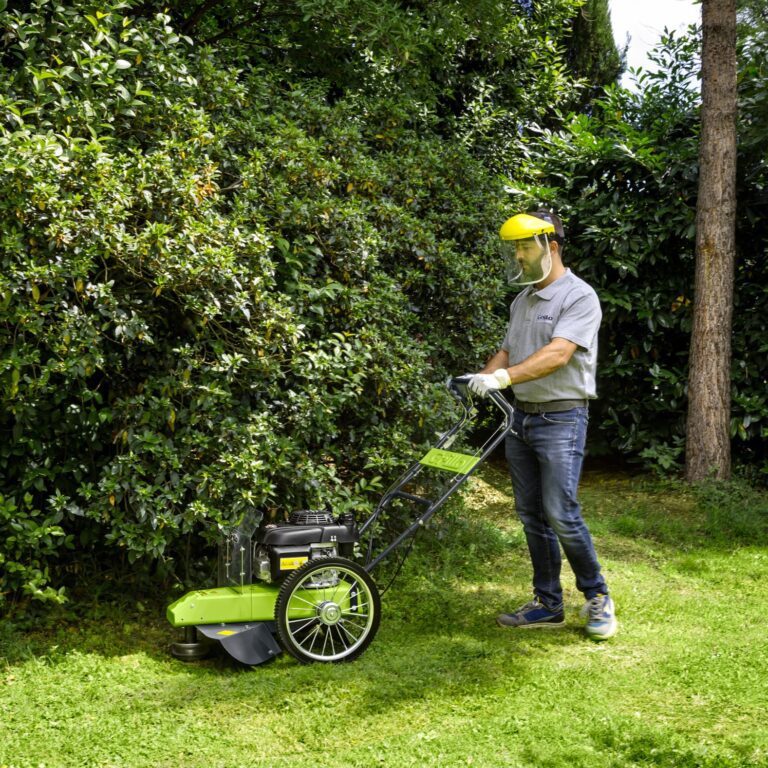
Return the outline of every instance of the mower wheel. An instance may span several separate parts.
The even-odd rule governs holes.
[[[355,562],[343,558],[334,557],[311,559],[288,576],[282,585],[276,601],[275,616],[278,637],[284,650],[303,663],[318,662],[346,662],[357,658],[371,643],[379,627],[381,606],[378,589],[368,572]]]

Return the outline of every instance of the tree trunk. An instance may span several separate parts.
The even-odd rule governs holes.
[[[690,368],[686,447],[686,476],[689,482],[698,482],[710,476],[723,479],[730,476],[731,333],[732,326],[735,240],[737,75],[736,62],[736,0],[703,0],[702,91],[701,132],[699,156],[699,182],[696,221],[696,264],[693,324],[690,352]]]

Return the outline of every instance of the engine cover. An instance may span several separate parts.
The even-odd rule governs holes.
[[[338,556],[351,557],[358,538],[357,528],[354,522],[334,522],[330,515],[323,513],[308,519],[308,513],[293,513],[291,520],[301,520],[312,519],[314,524],[297,524],[293,522],[272,524],[261,527],[257,532],[254,562],[257,578],[268,581],[278,581],[291,571],[297,569],[311,558],[327,556]]]
[[[322,526],[312,525],[295,525],[288,524],[278,524],[273,527],[268,525],[264,530],[263,535],[258,538],[258,542],[266,546],[304,546],[314,543],[336,542],[341,543],[352,543],[356,540],[354,532],[347,525],[334,524]]]

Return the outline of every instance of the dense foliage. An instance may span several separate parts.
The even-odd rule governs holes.
[[[505,211],[501,182],[486,166],[488,126],[541,117],[569,95],[565,74],[554,66],[549,80],[536,75],[542,57],[558,62],[559,50],[552,35],[572,12],[572,2],[551,2],[536,13],[522,6],[500,14],[498,4],[428,4],[418,13],[393,7],[385,26],[371,4],[342,2],[265,6],[262,24],[249,25],[222,16],[176,19],[122,2],[87,10],[39,0],[29,12],[3,10],[0,23],[5,50],[0,61],[0,363],[1,391],[0,593],[56,599],[67,571],[82,568],[84,551],[122,552],[129,563],[144,555],[171,572],[181,538],[200,531],[210,536],[251,508],[271,514],[304,506],[366,507],[379,491],[379,476],[389,476],[445,419],[443,377],[473,367],[498,343],[505,298],[493,253],[493,232]],[[487,102],[493,68],[505,74],[495,85],[515,107],[489,112]],[[475,45],[466,32],[486,12]],[[520,40],[532,36],[538,44],[521,53]],[[221,51],[199,43],[221,37]],[[179,33],[183,27],[198,34],[198,42]],[[225,34],[243,30],[225,47]]]
[[[593,409],[593,452],[638,454],[664,467],[672,467],[682,455],[686,404],[685,393],[693,282],[695,201],[697,173],[697,93],[686,85],[695,67],[696,41],[671,37],[659,55],[660,72],[643,76],[643,92],[610,88],[591,116],[574,115],[562,131],[543,131],[530,135],[527,177],[535,180],[531,187],[517,186],[524,199],[543,199],[564,214],[571,238],[565,252],[565,260],[598,289],[605,314],[600,340],[600,399]]]
[[[625,63],[627,43],[621,51],[616,49],[608,0],[586,0],[579,9],[572,25],[572,31],[567,44],[567,61],[569,69],[575,76],[586,79],[590,86],[581,93],[578,102],[582,110],[588,111],[593,101],[600,98],[604,87],[615,84],[625,69]]]
[[[512,190],[523,203],[544,200],[564,214],[571,237],[565,258],[599,290],[604,312],[600,368],[600,398],[594,409],[593,453],[619,452],[636,456],[661,469],[675,469],[683,457],[689,349],[693,293],[695,214],[698,167],[698,91],[692,87],[698,70],[699,40],[694,30],[688,36],[666,35],[654,56],[659,70],[639,75],[638,90],[608,89],[590,116],[574,115],[563,129],[533,132],[527,137],[528,159],[522,174],[529,184],[512,181]],[[765,91],[759,63],[765,56],[766,34],[750,24],[743,39],[740,77],[738,253],[733,334],[733,394],[731,428],[736,459],[755,475],[768,475],[765,439],[768,435],[768,341],[764,306],[768,288],[757,267],[767,236],[765,166],[768,143],[764,128]]]
[[[659,467],[674,467],[681,454],[693,262],[693,219],[696,176],[697,96],[684,85],[695,66],[696,38],[668,38],[661,74],[641,78],[639,94],[613,89],[597,100],[594,87],[609,82],[606,41],[577,66],[569,56],[578,35],[579,0],[525,2],[314,0],[181,4],[106,2],[89,6],[37,0],[14,10],[0,2],[0,600],[63,599],[61,588],[88,564],[152,562],[164,574],[182,575],[181,556],[252,508],[273,516],[300,507],[368,508],[382,486],[447,419],[443,377],[475,367],[499,345],[509,300],[494,249],[496,228],[505,217],[530,204],[551,204],[562,212],[569,233],[566,261],[596,286],[604,305],[599,402],[594,412],[591,451],[639,456]],[[758,259],[765,226],[765,93],[760,65],[767,44],[753,23],[742,61],[742,211],[735,344],[734,434],[744,458],[760,469],[767,422],[765,322],[759,310],[766,290]]]

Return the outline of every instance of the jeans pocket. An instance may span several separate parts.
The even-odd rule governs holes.
[[[544,421],[551,424],[563,426],[573,426],[577,424],[577,417],[572,412],[568,411],[569,412],[564,412],[542,413],[541,416]]]

